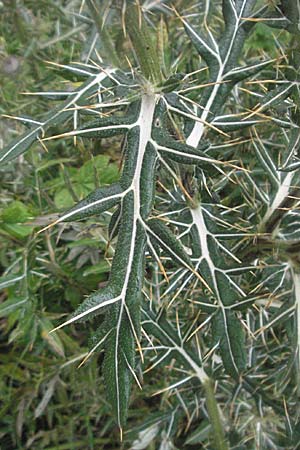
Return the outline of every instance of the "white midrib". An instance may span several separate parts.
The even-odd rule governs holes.
[[[134,210],[133,225],[130,250],[128,261],[128,266],[121,295],[125,297],[134,255],[134,244],[136,236],[137,221],[141,220],[140,211],[141,206],[140,191],[140,183],[142,167],[147,144],[151,140],[151,135],[154,112],[157,99],[157,95],[145,95],[142,97],[141,108],[138,121],[136,123],[140,128],[138,153],[134,176],[131,185],[128,189],[128,192],[132,191],[134,195]]]
[[[200,241],[201,251],[201,258],[206,260],[207,263],[212,276],[214,288],[217,295],[217,299],[220,306],[222,307],[222,303],[219,297],[218,287],[216,282],[215,275],[215,265],[211,259],[207,243],[207,236],[210,235],[205,224],[204,220],[201,206],[199,205],[198,207],[190,210],[193,219],[193,223],[195,224],[197,228]]]
[[[265,223],[273,213],[280,205],[284,199],[288,196],[291,185],[291,184],[293,178],[294,172],[288,172],[279,188],[273,201],[271,205],[268,209],[261,223]]]
[[[209,380],[209,376],[206,374],[205,370],[196,363],[189,355],[182,346],[177,345],[177,344],[158,324],[151,319],[149,317],[149,321],[156,327],[161,331],[161,333],[165,335],[172,345],[171,351],[173,349],[175,350],[182,355],[191,367],[194,370],[195,374],[202,384]]]
[[[203,110],[201,117],[201,122],[196,122],[194,126],[192,131],[187,139],[186,143],[191,146],[196,148],[197,147],[202,136],[203,135],[205,123],[210,112],[210,109],[217,95],[222,83],[224,74],[224,70],[226,66],[239,26],[240,20],[242,16],[246,2],[246,0],[244,0],[243,6],[242,6],[240,14],[237,18],[234,31],[232,35],[231,42],[229,47],[223,62],[218,54],[219,70],[217,78],[215,81],[215,84],[211,94]]]
[[[119,386],[118,353],[120,330],[122,318],[124,312],[126,296],[129,281],[133,262],[134,260],[135,244],[137,229],[137,221],[141,220],[140,213],[141,204],[140,193],[140,183],[144,157],[147,145],[151,138],[154,113],[157,100],[157,96],[153,94],[154,95],[143,95],[141,103],[141,108],[136,125],[140,126],[139,143],[138,153],[134,176],[129,191],[132,191],[134,196],[134,209],[132,229],[130,248],[127,267],[123,287],[121,293],[121,303],[116,331],[115,352],[115,370],[117,397],[117,412],[119,427],[121,422],[119,398]]]
[[[183,348],[181,347],[175,346],[176,350],[183,356],[192,368],[194,371],[197,377],[200,381],[203,384],[208,381],[209,381],[210,378],[209,377],[206,373],[202,367],[198,366]]]
[[[224,323],[224,328],[226,335],[228,343],[230,343],[230,339],[228,333],[227,320],[225,308],[220,297],[218,288],[215,276],[215,272],[216,268],[211,258],[207,243],[207,236],[211,234],[208,232],[203,216],[201,205],[196,208],[190,210],[192,215],[193,221],[197,228],[200,241],[202,256],[206,261],[209,267],[213,282],[213,284],[217,297],[218,305],[222,312]],[[232,363],[234,366],[237,373],[238,373],[238,369],[235,363],[230,344],[228,346],[231,358]]]
[[[114,194],[108,197],[105,197],[101,199],[97,200],[79,208],[68,213],[62,216],[58,219],[55,222],[55,224],[62,222],[71,217],[93,207],[97,205],[100,205],[105,202],[111,200],[119,198],[123,198],[130,190],[130,188],[128,188],[120,193]]]
[[[191,146],[196,148],[197,147],[202,136],[203,135],[205,123],[209,114],[212,105],[217,95],[219,89],[221,85],[221,83],[223,76],[224,67],[223,63],[220,67],[218,75],[213,90],[205,107],[202,113],[201,118],[201,122],[196,122],[191,133],[187,139],[186,143]]]
[[[54,115],[47,121],[41,122],[39,127],[33,129],[31,133],[20,140],[13,146],[9,148],[7,152],[0,158],[0,163],[4,159],[18,146],[26,139],[39,130],[42,130],[44,126],[48,123],[49,120],[53,120],[61,114],[71,106],[75,104],[80,97],[89,89],[94,85],[99,83],[100,84],[103,80],[109,76],[109,74],[114,72],[113,68],[104,72],[102,72],[95,76],[92,81],[75,95],[71,99],[64,108],[64,109],[59,111]]]
[[[152,122],[155,105],[157,98],[155,95],[151,96],[149,95],[142,98],[141,110],[137,121],[130,125],[128,129],[136,126],[140,126],[141,131],[140,138],[139,147],[135,173],[131,185],[125,190],[120,193],[95,201],[79,208],[62,216],[55,222],[56,224],[62,222],[76,214],[80,213],[92,207],[113,199],[120,198],[124,198],[128,192],[133,191],[134,195],[134,205],[136,206],[134,210],[135,216],[135,221],[140,218],[140,197],[139,188],[140,175],[146,146],[149,141],[152,142],[151,137]],[[116,127],[113,126],[105,128],[112,128],[111,129],[123,127],[122,124]],[[89,129],[88,133],[94,129]],[[71,132],[70,135],[76,134]],[[100,128],[96,128],[93,130],[97,130]]]
[[[92,307],[59,325],[52,330],[53,332],[74,322],[101,308],[121,301],[121,308],[122,312],[119,317],[118,328],[117,332],[119,333],[120,321],[123,312],[125,299],[134,255],[134,247],[136,235],[136,228],[137,222],[140,218],[140,178],[143,160],[147,143],[151,137],[152,121],[157,98],[154,96],[143,96],[139,117],[135,124],[140,126],[139,144],[138,155],[135,172],[132,183],[127,189],[120,193],[101,199],[77,209],[77,210],[66,214],[57,220],[55,224],[62,222],[73,215],[83,211],[93,206],[98,205],[110,199],[123,198],[131,191],[134,193],[134,217],[131,241],[130,250],[126,274],[125,277],[123,287],[120,294],[101,303]]]

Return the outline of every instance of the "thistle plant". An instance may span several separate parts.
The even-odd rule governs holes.
[[[79,63],[63,67],[86,80],[73,91],[46,92],[48,96],[63,101],[40,120],[22,118],[30,127],[29,131],[0,152],[2,165],[24,154],[36,140],[48,145],[55,139],[90,139],[121,142],[120,180],[112,184],[98,188],[39,232],[67,222],[92,219],[104,214],[109,217],[108,238],[113,253],[108,284],[85,298],[70,318],[56,327],[52,332],[77,322],[87,321],[92,330],[89,356],[96,352],[104,351],[102,373],[113,414],[121,432],[126,422],[132,385],[147,381],[150,370],[162,370],[164,379],[158,393],[166,395],[160,413],[143,422],[132,439],[132,448],[146,448],[155,439],[160,439],[161,448],[171,448],[175,445],[208,445],[212,448],[295,448],[299,434],[299,372],[300,318],[299,157],[299,1],[266,2],[263,6],[258,0],[226,0],[200,5],[194,1],[171,6],[166,2],[86,2],[87,10],[96,21],[101,61],[98,65]],[[246,59],[244,45],[259,22],[283,33],[286,49],[274,33],[274,56],[248,50]],[[168,37],[166,17],[175,22],[178,30]],[[122,39],[114,33],[114,21],[123,23]],[[124,46],[131,49],[130,61],[124,57]],[[246,416],[249,423],[247,431],[241,418]]]

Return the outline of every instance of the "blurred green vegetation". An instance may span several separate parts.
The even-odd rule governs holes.
[[[0,350],[1,354],[0,371],[0,450],[25,449],[91,449],[102,448],[113,449],[119,447],[119,433],[110,417],[103,391],[97,358],[92,358],[78,370],[78,366],[88,351],[85,328],[49,333],[53,326],[53,322],[74,309],[83,296],[107,280],[110,265],[101,225],[84,229],[79,225],[74,228],[68,225],[58,231],[55,237],[48,234],[36,235],[37,228],[52,219],[46,213],[68,207],[98,186],[114,181],[118,176],[118,168],[114,161],[118,155],[91,154],[89,146],[74,148],[73,142],[35,146],[27,157],[0,171],[0,289]],[[80,57],[84,26],[75,24],[71,13],[76,2],[60,1],[10,1],[0,1],[0,113],[7,115],[22,115],[38,117],[49,107],[49,100],[22,93],[27,92],[45,91],[54,87],[59,90],[62,85],[62,77],[56,67],[48,65],[46,61],[65,64]],[[25,127],[18,121],[3,116],[0,123],[0,146],[21,133]],[[67,84],[71,90],[77,82],[75,78]]]

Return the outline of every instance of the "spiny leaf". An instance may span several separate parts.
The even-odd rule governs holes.
[[[215,342],[218,342],[223,363],[226,370],[234,379],[239,379],[246,367],[246,361],[245,338],[243,330],[240,322],[232,311],[223,310],[217,313],[213,318],[213,333]]]
[[[56,223],[59,222],[82,219],[85,219],[94,215],[99,214],[110,209],[120,202],[121,198],[125,195],[119,183],[115,183],[108,186],[100,187],[90,194],[85,198],[79,202],[73,207],[59,218]]]
[[[135,364],[134,360],[135,356],[135,342],[133,337],[128,319],[123,315],[120,304],[110,309],[106,316],[104,326],[113,328],[105,343],[105,355],[103,365],[103,374],[106,385],[107,393],[114,415],[120,428],[124,426],[127,416],[130,391],[132,380],[132,374],[130,368],[134,370]]]
[[[150,219],[147,223],[149,227],[150,235],[150,239],[153,239],[157,241],[159,245],[163,247],[164,249],[171,257],[176,259],[180,264],[185,263],[186,266],[193,267],[189,257],[184,249],[178,240],[174,236],[171,232],[160,220],[156,219]]]

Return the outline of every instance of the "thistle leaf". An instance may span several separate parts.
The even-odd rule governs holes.
[[[110,309],[106,316],[104,326],[106,328],[110,327],[112,330],[105,343],[105,355],[103,365],[103,373],[107,391],[107,395],[114,415],[121,430],[124,425],[127,417],[130,391],[132,380],[132,372],[135,366],[135,342],[128,319],[121,312],[119,304]]]
[[[183,264],[189,267],[193,267],[189,257],[184,249],[178,240],[174,236],[170,230],[158,219],[151,219],[147,222],[150,239],[154,239],[169,255],[170,257],[175,258],[178,263]]]
[[[223,363],[226,370],[233,378],[238,380],[246,367],[246,361],[245,338],[243,330],[240,322],[236,317],[234,313],[226,310],[221,310],[213,318],[213,333],[215,342],[218,342]]]
[[[120,202],[122,198],[125,194],[121,187],[119,183],[115,183],[108,186],[100,187],[90,194],[85,198],[79,202],[73,207],[59,218],[55,223],[66,221],[70,221],[81,219],[85,219],[94,215],[102,213],[110,209]]]

